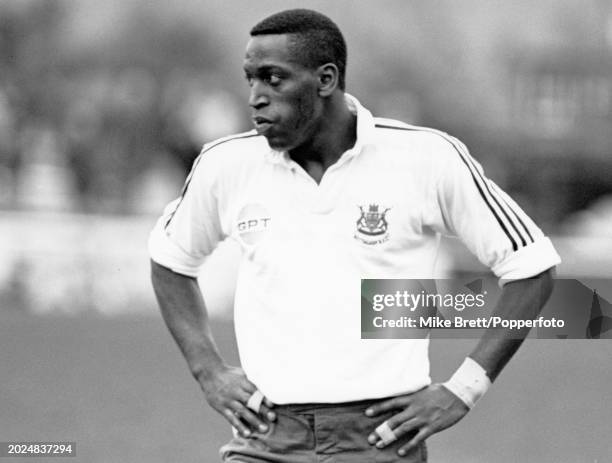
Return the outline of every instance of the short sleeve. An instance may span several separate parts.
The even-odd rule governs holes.
[[[204,260],[224,237],[221,226],[218,205],[218,168],[209,155],[205,147],[194,163],[192,170],[187,178],[180,197],[168,204],[151,233],[149,239],[148,246],[151,259],[157,263],[183,275],[197,277]]]
[[[440,135],[435,151],[432,176],[434,187],[431,191],[430,205],[427,220],[432,227],[441,233],[456,236],[462,240],[471,252],[499,278],[502,285],[509,281],[532,277],[560,263],[560,258],[550,240],[512,199],[493,182],[486,177],[480,164],[471,157],[465,145],[450,136]]]

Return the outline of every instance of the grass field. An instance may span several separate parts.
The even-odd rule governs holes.
[[[216,462],[218,448],[230,435],[226,423],[209,408],[159,317],[151,315],[103,317],[89,314],[70,317],[30,315],[0,310],[0,441],[19,440],[57,440],[77,442],[77,459],[57,458],[50,461],[106,463]],[[603,463],[612,461],[612,341],[530,340],[520,351],[489,393],[463,421],[445,433],[432,437],[429,442],[430,462],[498,462]],[[458,365],[473,341],[436,341],[432,347],[433,379],[442,380]],[[232,326],[227,322],[216,322],[214,328],[220,347],[228,359],[237,362]],[[2,461],[26,463],[26,458],[7,458]],[[37,457],[33,462],[46,461]]]

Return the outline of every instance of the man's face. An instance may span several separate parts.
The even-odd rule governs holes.
[[[271,148],[278,150],[291,150],[306,143],[312,139],[322,112],[321,100],[318,94],[318,81],[316,72],[303,66],[292,53],[289,35],[264,35],[252,37],[247,45],[244,67],[245,75],[250,87],[249,107],[251,107],[253,122],[258,133],[266,137]]]

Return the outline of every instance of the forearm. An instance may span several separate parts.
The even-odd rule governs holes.
[[[370,443],[382,448],[409,433],[414,433],[409,442],[400,447],[400,456],[405,454],[431,435],[447,428],[462,419],[484,393],[522,343],[530,330],[526,329],[518,333],[493,329],[488,329],[470,355],[473,360],[466,360],[449,380],[441,384],[433,384],[416,392],[386,400],[365,410],[366,416],[376,416],[384,412],[398,409],[402,410],[379,426],[367,439]],[[495,309],[493,315],[509,318],[536,318],[552,291],[552,269],[534,277],[506,284]]]
[[[271,409],[273,404],[263,396],[255,411],[249,403],[258,388],[250,382],[241,368],[229,366],[223,361],[213,338],[204,301],[196,279],[177,274],[151,260],[151,278],[160,308],[165,322],[183,354],[193,375],[199,383],[210,406],[226,418],[229,423],[245,437],[250,436],[253,431],[265,432],[269,429],[263,418],[273,422],[277,417]]]
[[[554,270],[550,269],[535,277],[508,283],[504,287],[501,295],[493,314],[507,319],[532,319],[537,317],[548,299],[552,291]],[[519,331],[507,329],[487,329],[476,347],[469,356],[483,367],[491,381],[495,380],[504,367],[520,346],[529,332],[529,328],[525,328]]]
[[[202,295],[196,279],[178,274],[156,263],[151,260],[151,279],[164,321],[183,354],[194,377],[201,382],[209,377],[225,365],[214,341],[210,327],[208,315]]]

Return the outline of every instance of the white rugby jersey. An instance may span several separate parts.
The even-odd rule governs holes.
[[[177,272],[195,278],[203,261],[226,236],[237,241],[243,250],[235,297],[235,329],[242,367],[251,381],[274,403],[339,402],[377,398],[416,391],[430,383],[427,339],[360,339],[360,278],[432,278],[440,234],[455,235],[503,281],[533,276],[561,262],[550,241],[516,203],[484,175],[481,167],[458,140],[438,131],[374,117],[348,94],[346,103],[357,115],[357,138],[355,146],[327,169],[319,185],[287,154],[270,149],[265,138],[250,131],[205,145],[188,178],[180,198],[170,203],[151,234],[149,245],[152,260]]]

